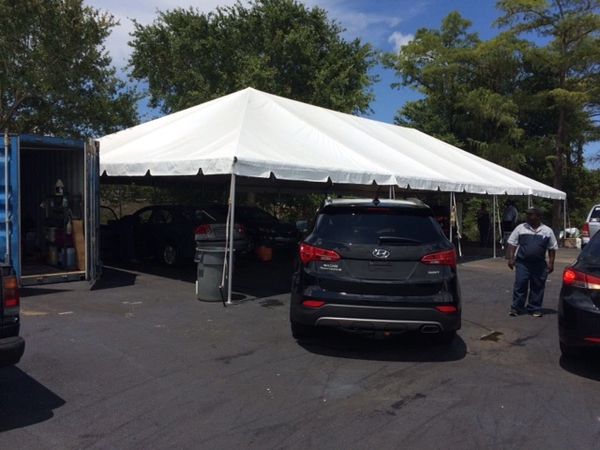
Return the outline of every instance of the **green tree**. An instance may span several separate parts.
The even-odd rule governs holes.
[[[151,107],[160,107],[167,114],[250,86],[262,90],[317,105],[347,112],[367,112],[372,98],[370,87],[374,80],[369,71],[375,62],[373,49],[357,39],[349,42],[342,38],[343,28],[338,24],[328,19],[325,11],[317,7],[309,8],[294,0],[255,0],[246,6],[239,2],[231,7],[218,8],[213,12],[205,14],[195,9],[177,9],[159,13],[155,22],[147,26],[136,23],[132,38],[133,53],[130,60],[132,77],[148,83]]]
[[[82,0],[0,0],[0,131],[54,134],[75,137],[112,132],[122,127],[134,124],[137,119],[136,106],[137,96],[119,79],[103,44],[116,22],[111,15],[83,5]]]
[[[393,86],[397,88],[409,86],[423,94],[424,98],[404,105],[396,116],[395,123],[414,127],[460,147],[516,170],[526,167],[524,155],[517,150],[524,133],[518,121],[519,108],[514,99],[521,67],[520,49],[524,44],[512,36],[504,34],[483,43],[476,34],[468,32],[472,23],[454,11],[443,20],[440,29],[421,29],[416,32],[415,39],[401,49],[400,54],[386,55],[385,63],[395,70],[401,81]]]
[[[583,146],[587,141],[598,139],[598,123],[593,120],[600,112],[600,0],[500,0],[497,5],[504,15],[498,20],[499,25],[507,27],[514,35],[533,34],[549,42],[543,46],[531,46],[525,56],[528,62],[530,90],[538,112],[549,128],[544,134],[553,141],[554,153],[551,158],[553,163],[553,185],[560,190],[564,188],[563,178],[570,162],[580,161]],[[553,209],[554,225],[560,222],[560,203],[556,201]]]

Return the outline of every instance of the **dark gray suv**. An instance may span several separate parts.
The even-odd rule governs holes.
[[[455,249],[445,236],[428,206],[417,200],[390,200],[355,199],[329,201],[318,211],[312,230],[300,245],[298,267],[293,277],[290,317],[293,336],[298,339],[308,337],[319,327],[333,327],[362,332],[382,332],[386,334],[414,331],[434,335],[440,342],[450,342],[461,327],[461,307]]]

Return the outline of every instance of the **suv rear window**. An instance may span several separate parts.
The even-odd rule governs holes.
[[[375,211],[364,209],[331,208],[322,212],[317,218],[313,234],[326,241],[358,244],[379,245],[385,241],[390,244],[420,244],[438,241],[445,239],[437,223],[428,211],[419,212],[395,209],[387,209],[379,208]]]

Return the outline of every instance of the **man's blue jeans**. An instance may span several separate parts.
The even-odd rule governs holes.
[[[547,265],[545,261],[535,262],[527,262],[517,261],[515,267],[515,280],[513,294],[513,309],[522,310],[525,306],[529,290],[529,300],[527,306],[528,311],[533,312],[541,309],[543,300],[545,285],[547,278]]]

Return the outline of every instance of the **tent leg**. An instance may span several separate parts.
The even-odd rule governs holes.
[[[451,243],[453,239],[453,225],[452,221],[453,201],[453,193],[450,193],[450,200],[449,219],[449,239]]]
[[[496,237],[496,230],[497,218],[496,214],[497,210],[497,198],[495,194],[493,197],[493,251],[493,258],[497,258],[497,253],[496,244],[497,246]]]
[[[533,203],[533,199],[532,195],[529,195],[528,198],[528,208],[532,208],[534,206]]]
[[[392,187],[390,184],[388,191],[388,197],[389,199],[393,199],[392,188]]]
[[[563,201],[563,236],[566,240],[567,235],[566,231],[567,227],[567,202],[566,197]]]
[[[462,247],[461,243],[462,235],[461,229],[462,229],[461,218],[458,213],[458,208],[456,200],[456,196],[455,193],[452,193],[452,202],[454,210],[454,215],[456,222],[456,232],[458,252],[458,256],[462,258]]]
[[[228,282],[227,297],[227,304],[232,304],[232,287],[233,265],[234,243],[235,208],[236,186],[236,176],[232,173],[231,177],[230,192],[230,221],[228,225],[229,227],[229,242],[228,265],[228,277],[227,284]]]

